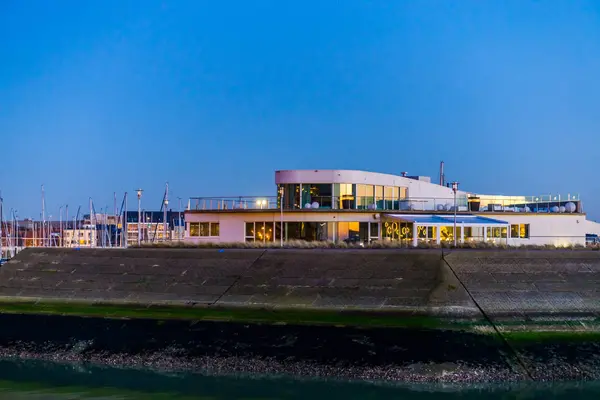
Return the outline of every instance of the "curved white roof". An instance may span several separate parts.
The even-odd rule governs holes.
[[[387,186],[396,186],[407,187],[411,196],[421,197],[452,197],[453,193],[451,189],[431,182],[427,180],[421,180],[389,174],[355,170],[280,170],[275,172],[275,180],[276,184],[296,184],[300,183],[323,184],[337,183],[356,184],[363,184]]]

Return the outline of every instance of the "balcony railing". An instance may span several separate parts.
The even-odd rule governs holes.
[[[385,199],[363,196],[346,196],[312,196],[303,203],[284,198],[283,210],[346,210],[443,212],[454,211],[455,206],[454,198],[411,197],[404,199]],[[571,195],[564,197],[560,196],[494,197],[486,196],[479,199],[462,196],[456,198],[456,207],[458,212],[505,212],[538,213],[565,213],[582,212],[579,196]],[[190,198],[189,205],[190,210],[203,210],[207,211],[226,210],[280,210],[280,205],[277,196],[241,196],[239,197],[198,197]]]

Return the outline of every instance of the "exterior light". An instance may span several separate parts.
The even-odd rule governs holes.
[[[142,196],[143,189],[137,189],[137,196],[139,200]]]

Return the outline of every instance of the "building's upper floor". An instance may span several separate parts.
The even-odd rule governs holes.
[[[463,211],[551,212],[583,212],[578,194],[526,196],[483,195],[465,191],[458,187],[455,193],[450,183],[445,185],[432,183],[430,177],[420,176],[409,176],[405,173],[398,175],[352,170],[282,170],[275,172],[276,196],[223,198],[190,198],[189,209],[194,210],[268,209],[279,208],[286,210],[325,210],[334,209],[345,210],[436,211],[445,212],[454,210]]]

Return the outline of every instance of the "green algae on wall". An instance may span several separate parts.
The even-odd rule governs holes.
[[[69,301],[1,301],[0,306],[0,313],[23,314],[60,315],[122,319],[155,319],[159,321],[169,319],[196,321],[220,321],[277,324],[325,325],[338,326],[379,327],[449,329],[465,329],[475,324],[481,324],[483,321],[472,319],[452,319],[422,314],[387,311],[375,311],[311,309],[282,309],[247,307],[227,307],[156,305],[102,303],[89,303]]]

